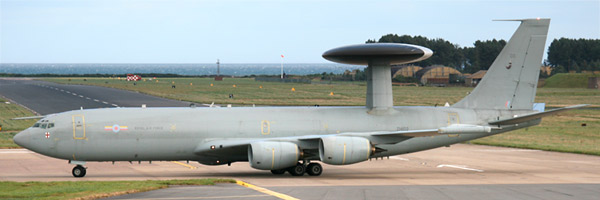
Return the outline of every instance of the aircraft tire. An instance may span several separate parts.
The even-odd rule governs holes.
[[[296,164],[298,165],[288,168],[287,171],[293,176],[303,176],[306,171],[305,166],[301,164]]]
[[[307,173],[311,176],[317,176],[321,175],[323,170],[322,166],[318,163],[311,163],[307,166],[306,173]]]
[[[280,175],[285,173],[286,171],[286,169],[280,169],[276,170],[271,170],[271,173],[276,175]]]
[[[75,177],[80,178],[85,176],[86,174],[86,170],[83,166],[79,165],[78,165],[74,167],[72,171],[72,175]]]

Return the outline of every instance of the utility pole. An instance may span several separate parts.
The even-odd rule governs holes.
[[[218,58],[216,63],[217,65],[217,75],[219,78],[220,74],[220,62]]]
[[[281,79],[283,79],[284,78],[283,73],[283,61],[284,55],[281,55]]]

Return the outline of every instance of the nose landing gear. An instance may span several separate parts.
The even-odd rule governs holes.
[[[75,166],[72,170],[72,174],[73,176],[78,178],[83,177],[86,175],[86,168],[81,165],[79,165]]]

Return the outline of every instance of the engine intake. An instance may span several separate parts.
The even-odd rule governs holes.
[[[319,152],[320,160],[325,163],[335,165],[344,165],[356,163],[360,162],[365,161],[374,153],[374,148],[368,139],[357,137],[335,136],[321,138],[319,145]]]
[[[293,143],[289,142],[279,142],[266,141],[262,142],[251,143],[248,147],[248,159],[251,167],[256,169],[267,170],[271,170],[282,169],[296,165],[300,156],[300,151],[297,145]]]

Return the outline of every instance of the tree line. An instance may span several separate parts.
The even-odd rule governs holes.
[[[464,73],[474,73],[480,70],[487,70],[491,65],[495,59],[507,42],[503,40],[492,39],[483,41],[479,40],[475,41],[473,47],[462,47],[440,38],[432,39],[421,36],[415,36],[391,34],[383,35],[379,40],[367,40],[366,43],[403,43],[419,45],[430,49],[434,52],[433,57],[413,64],[424,67],[436,64],[443,65],[454,68]],[[553,73],[557,73],[571,71],[595,71],[600,70],[600,39],[572,39],[562,38],[553,40],[548,49],[548,58],[543,64],[553,67]]]
[[[548,49],[548,55],[547,64],[553,67],[553,73],[562,73],[572,71],[576,72],[589,71],[600,71],[600,39],[577,39],[562,38],[558,39],[554,39]]]

